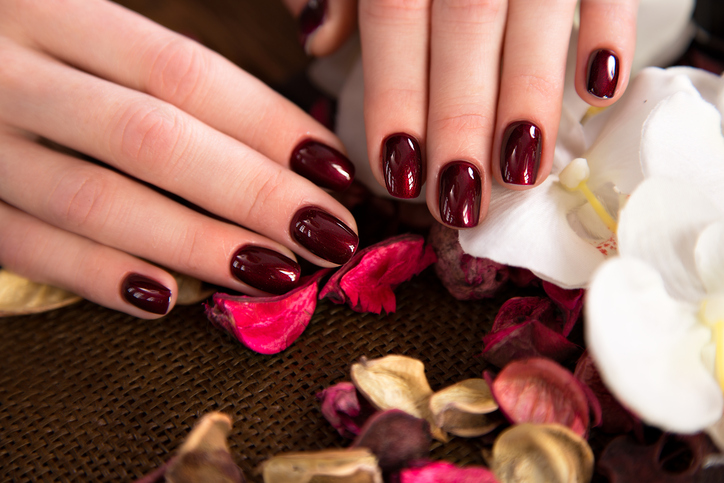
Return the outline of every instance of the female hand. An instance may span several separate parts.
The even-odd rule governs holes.
[[[0,265],[35,281],[59,286],[107,307],[147,319],[166,313],[175,304],[177,288],[173,278],[161,266],[248,294],[283,293],[296,285],[300,275],[294,252],[323,267],[340,264],[350,258],[357,246],[356,225],[350,213],[314,183],[337,190],[350,184],[354,169],[340,152],[343,148],[335,136],[281,96],[215,53],[111,2],[96,0],[7,0],[0,4],[0,160]],[[50,149],[43,138],[89,156],[91,160]],[[166,192],[201,209],[192,209],[171,199]]]
[[[365,131],[372,172],[389,193],[400,198],[417,197],[425,181],[428,207],[437,220],[456,229],[474,227],[486,216],[493,179],[511,190],[524,190],[540,184],[550,174],[561,108],[568,46],[577,0],[284,0],[292,12],[299,15],[307,51],[320,56],[336,48],[352,30],[347,19],[359,16],[364,76]],[[578,94],[592,106],[605,107],[614,102],[625,92],[634,50],[638,0],[581,0],[575,83]]]

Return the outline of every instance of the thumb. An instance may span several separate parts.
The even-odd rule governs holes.
[[[357,0],[282,0],[288,9],[298,20],[300,39],[304,46],[305,50],[309,55],[324,56],[333,52],[343,44],[356,28],[357,20]]]

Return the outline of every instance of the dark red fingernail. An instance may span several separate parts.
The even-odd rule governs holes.
[[[384,177],[387,189],[390,194],[398,198],[416,198],[420,194],[422,182],[422,157],[419,144],[415,138],[403,133],[389,135],[383,142],[381,153]]]
[[[233,276],[247,285],[272,294],[283,294],[297,286],[301,273],[300,265],[293,260],[273,250],[258,246],[248,245],[240,248],[231,259],[231,272]]]
[[[156,314],[164,314],[168,311],[171,295],[171,290],[159,283],[149,278],[139,274],[132,273],[125,278],[122,284],[121,293],[124,299],[131,304],[145,311]]]
[[[617,86],[619,74],[619,61],[615,54],[610,50],[602,49],[591,54],[589,64],[587,90],[593,95],[599,98],[605,99],[614,97]]]
[[[326,11],[326,0],[310,0],[301,12],[298,20],[300,32],[300,40],[303,46],[311,34],[319,28],[323,22]]]
[[[301,245],[317,256],[336,264],[342,264],[349,260],[356,250],[359,242],[358,236],[340,220],[326,212],[314,207],[307,207],[299,210],[294,216],[291,222],[290,231],[294,239]]]
[[[343,191],[351,185],[355,172],[355,167],[342,153],[322,143],[311,140],[304,140],[294,150],[291,155],[290,166],[293,171],[308,179],[321,187],[337,191]]]
[[[536,125],[526,121],[518,121],[510,124],[505,132],[502,143],[500,166],[502,178],[505,183],[520,185],[531,185],[535,184],[539,167],[542,148],[542,132]]]
[[[482,193],[482,186],[480,174],[476,167],[469,162],[461,161],[455,161],[445,166],[440,174],[439,208],[442,221],[447,225],[458,228],[469,228],[477,225],[479,216]]]

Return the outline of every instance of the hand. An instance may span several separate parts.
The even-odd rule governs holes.
[[[340,152],[343,148],[335,136],[281,96],[215,53],[111,2],[92,0],[45,1],[7,0],[0,7],[0,162],[0,265],[36,281],[60,286],[107,307],[145,318],[157,317],[174,307],[177,289],[173,278],[161,266],[248,294],[283,293],[296,285],[300,275],[294,252],[321,266],[340,264],[350,258],[357,246],[356,226],[351,214],[327,193],[297,172],[328,188],[345,188],[351,181],[354,169]],[[49,148],[43,138],[88,156],[74,156]],[[186,200],[198,210],[173,200]]]
[[[545,180],[551,169],[561,108],[568,46],[577,0],[311,0],[284,0],[291,10],[301,16],[307,51],[319,55],[334,49],[351,30],[342,18],[354,18],[358,9],[364,75],[365,123],[369,160],[377,181],[398,198],[416,198],[425,182],[428,207],[437,220],[456,229],[476,226],[487,213],[493,179],[510,190],[529,189]],[[575,81],[577,92],[589,104],[599,107],[609,106],[622,95],[628,83],[635,42],[637,0],[581,0]]]

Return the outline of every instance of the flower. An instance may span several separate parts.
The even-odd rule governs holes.
[[[460,244],[465,252],[476,257],[488,258],[502,264],[527,268],[543,279],[565,288],[585,287],[595,269],[607,258],[617,253],[616,228],[618,213],[627,196],[648,176],[661,176],[692,183],[707,191],[715,189],[715,181],[723,171],[724,143],[721,133],[721,116],[718,108],[724,107],[724,79],[697,69],[678,67],[664,70],[656,68],[645,69],[636,77],[623,97],[613,107],[580,123],[564,105],[552,173],[539,187],[523,192],[507,190],[494,185],[488,216],[480,226],[460,232]]]
[[[587,345],[606,384],[617,398],[645,422],[673,432],[693,433],[711,426],[721,418],[724,408],[724,212],[724,152],[716,160],[721,169],[699,173],[699,177],[711,182],[694,185],[656,177],[646,180],[634,191],[619,219],[618,238],[620,255],[605,262],[595,273],[587,295],[585,332]]]

